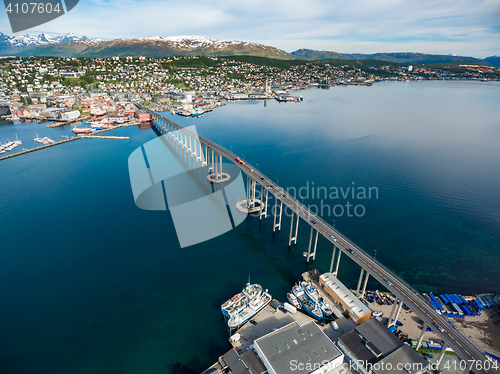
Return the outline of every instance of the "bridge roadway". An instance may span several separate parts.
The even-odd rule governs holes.
[[[448,323],[430,304],[426,299],[411,286],[387,268],[375,260],[363,250],[337,230],[333,228],[322,219],[309,211],[307,207],[302,204],[276,184],[269,178],[248,163],[243,165],[236,161],[237,155],[221,146],[203,137],[189,131],[182,126],[143,106],[136,104],[140,109],[145,110],[155,117],[169,124],[174,128],[199,138],[200,143],[206,145],[218,154],[223,156],[238,166],[250,178],[254,179],[279,200],[283,201],[290,209],[337,247],[352,260],[364,269],[407,305],[453,349],[462,360],[466,361],[471,371],[479,374],[488,373],[500,374],[499,370],[495,368],[483,368],[487,360],[482,351],[467,337],[460,331]],[[439,326],[444,331],[439,331]],[[386,281],[391,282],[390,286]]]

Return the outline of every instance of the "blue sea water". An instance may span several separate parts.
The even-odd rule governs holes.
[[[298,245],[288,250],[289,218],[285,216],[281,233],[272,234],[272,221],[250,217],[235,229],[210,241],[181,249],[168,211],[143,211],[135,206],[130,185],[127,159],[133,150],[157,136],[153,131],[134,127],[115,130],[110,135],[131,136],[130,140],[83,139],[0,162],[0,373],[166,373],[174,362],[180,362],[200,372],[229,348],[226,330],[219,309],[222,302],[240,290],[249,276],[282,301],[296,278],[310,266],[328,271],[332,249],[321,237],[316,262],[306,267],[302,255],[309,242],[309,228],[300,224]],[[285,188],[309,186],[309,196],[304,196],[303,203],[321,207],[322,200],[312,196],[312,187],[339,188],[375,187],[379,194],[369,199],[323,199],[323,205],[363,205],[365,213],[362,217],[335,216],[324,210],[322,216],[362,247],[422,291],[469,293],[496,291],[500,282],[500,202],[498,195],[500,180],[500,84],[492,82],[382,82],[369,87],[342,87],[303,90],[304,103],[286,103],[254,101],[232,103],[196,119],[173,116],[173,120],[184,125],[195,125],[201,134],[235,151]],[[19,137],[25,148],[34,147],[33,136],[70,135],[70,127],[49,130],[42,124],[1,124],[0,142]],[[340,279],[354,287],[360,270],[347,258],[341,260]],[[370,282],[370,288],[382,288],[379,284]]]

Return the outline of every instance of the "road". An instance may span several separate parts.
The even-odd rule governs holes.
[[[243,164],[235,160],[239,156],[221,146],[203,137],[190,132],[174,122],[142,106],[137,105],[141,108],[169,123],[175,128],[197,136],[202,144],[205,144],[217,153],[225,157],[238,166],[246,175],[259,183],[276,198],[284,202],[287,206],[321,234],[334,245],[338,247],[342,252],[363,268],[416,313],[424,321],[454,350],[461,359],[467,362],[473,372],[480,374],[490,373],[500,374],[497,368],[488,368],[488,361],[481,350],[467,337],[460,331],[453,327],[428,303],[426,299],[411,286],[379,262],[375,260],[363,250],[337,230],[329,225],[321,218],[313,214],[302,204],[249,163]],[[442,327],[442,332],[436,327]]]

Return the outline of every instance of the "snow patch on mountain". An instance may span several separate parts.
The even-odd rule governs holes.
[[[175,47],[184,48],[197,48],[210,46],[218,48],[224,48],[229,46],[238,45],[258,45],[253,43],[231,40],[224,40],[192,35],[187,36],[153,36],[136,39],[138,42],[143,41],[154,41],[167,42],[172,43]]]
[[[44,45],[62,43],[67,43],[77,41],[85,41],[89,40],[85,36],[79,37],[72,33],[69,33],[63,36],[52,37],[44,32],[36,37],[29,34],[12,36],[2,33],[0,33],[0,46],[4,47],[19,48],[26,48]]]

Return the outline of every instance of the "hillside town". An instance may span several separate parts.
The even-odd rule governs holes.
[[[354,61],[322,61],[310,62],[297,60],[291,61],[260,58],[216,57],[181,57],[158,58],[135,57],[91,58],[8,57],[0,60],[0,114],[6,120],[71,121],[84,117],[102,117],[109,122],[109,116],[123,118],[139,117],[134,102],[185,116],[199,116],[220,106],[229,100],[274,99],[281,101],[301,101],[301,96],[294,96],[290,92],[314,86],[328,87],[338,85],[371,85],[382,80],[417,80],[438,79],[499,80],[500,69],[466,63],[452,67],[438,67],[412,66],[372,60]]]

